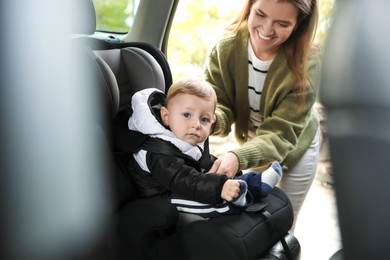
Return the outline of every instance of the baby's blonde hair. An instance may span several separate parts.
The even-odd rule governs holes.
[[[172,98],[179,94],[188,94],[196,96],[202,98],[211,98],[214,102],[214,111],[217,104],[217,96],[211,84],[204,80],[198,77],[186,77],[180,79],[171,85],[168,91],[165,105],[168,106]]]

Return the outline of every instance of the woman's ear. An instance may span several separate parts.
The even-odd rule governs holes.
[[[169,112],[167,108],[165,107],[161,107],[160,112],[161,119],[165,127],[166,125],[168,128],[169,124]]]

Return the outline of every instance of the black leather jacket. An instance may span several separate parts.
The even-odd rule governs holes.
[[[228,178],[222,174],[210,173],[206,173],[211,167],[215,159],[209,152],[207,140],[203,147],[201,159],[197,160],[190,156],[183,153],[174,143],[154,137],[149,137],[145,143],[141,146],[141,150],[146,151],[145,162],[150,172],[142,169],[136,159],[132,158],[129,165],[129,169],[138,191],[140,197],[154,197],[166,194],[174,193],[182,196],[187,199],[210,204],[222,203],[221,195],[222,187]],[[146,95],[133,95],[144,100],[150,109],[146,110],[148,115],[144,112],[140,118],[143,120],[155,120],[161,122],[159,115],[156,102],[162,102],[161,92],[157,91],[152,92],[149,88]],[[139,105],[133,107],[133,114],[137,113],[137,109],[141,109]],[[143,129],[132,129],[139,131]],[[149,126],[148,131],[151,131]],[[163,127],[160,123],[159,126]]]

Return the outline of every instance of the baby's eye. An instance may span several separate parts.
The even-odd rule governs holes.
[[[187,112],[182,114],[184,115],[183,116],[186,118],[190,118],[191,116],[191,114]]]
[[[204,123],[209,123],[210,121],[210,119],[208,118],[203,117],[205,118],[201,118],[201,122]]]

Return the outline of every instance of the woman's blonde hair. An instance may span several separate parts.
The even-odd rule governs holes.
[[[211,84],[199,77],[184,77],[174,82],[170,87],[167,94],[166,102],[166,106],[168,106],[171,99],[175,96],[179,94],[188,94],[203,98],[211,98],[214,103],[214,110],[217,104],[217,97],[215,92]]]
[[[293,33],[285,43],[287,62],[297,86],[301,93],[303,93],[302,101],[303,103],[307,92],[308,81],[312,87],[312,83],[307,72],[309,56],[312,54],[318,54],[319,50],[318,46],[313,45],[313,42],[317,27],[319,14],[318,13],[318,9],[317,0],[278,0],[282,2],[288,2],[294,5],[298,9],[297,26]],[[242,26],[247,24],[248,19],[251,7],[257,0],[246,0],[241,10],[237,16],[227,28],[235,32],[239,31]]]

